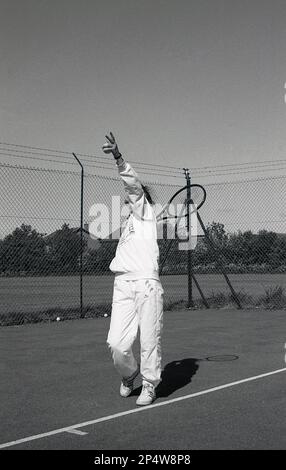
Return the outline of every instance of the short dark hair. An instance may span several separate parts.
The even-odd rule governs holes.
[[[142,184],[142,188],[144,192],[145,196],[147,200],[150,204],[153,204],[153,202],[150,192],[150,188],[147,186]]]

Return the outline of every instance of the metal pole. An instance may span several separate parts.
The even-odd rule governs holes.
[[[192,274],[192,277],[199,292],[201,296],[203,302],[206,308],[209,309],[209,305],[206,298],[205,297],[201,288],[194,274]]]
[[[194,306],[193,297],[193,286],[192,282],[193,276],[192,255],[191,250],[191,226],[190,215],[191,193],[191,180],[190,176],[189,171],[188,169],[184,169],[186,178],[187,186],[187,231],[188,235],[189,249],[187,250],[188,282],[188,308],[190,308]]]
[[[83,222],[83,216],[84,204],[83,206],[84,198],[84,168],[82,164],[74,152],[73,155],[79,164],[81,168],[81,216],[80,237],[80,317],[84,319],[83,304],[83,227],[84,229]]]

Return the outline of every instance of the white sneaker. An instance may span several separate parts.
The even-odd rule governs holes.
[[[142,387],[142,389],[141,393],[136,402],[137,405],[144,406],[152,404],[152,403],[156,398],[155,386],[153,384],[149,383],[144,383]]]
[[[120,395],[125,398],[129,396],[132,392],[134,387],[134,383],[135,379],[139,373],[140,370],[138,366],[138,368],[133,375],[128,378],[123,378],[121,383],[120,390]]]

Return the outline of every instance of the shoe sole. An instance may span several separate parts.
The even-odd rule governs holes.
[[[149,406],[149,405],[153,404],[153,403],[155,400],[156,399],[152,400],[152,402],[148,403],[137,403],[136,401],[136,405],[141,407],[145,406]]]
[[[136,405],[139,406],[148,406],[152,404],[156,399],[156,397],[154,397],[152,401],[149,403],[137,403],[136,401]]]

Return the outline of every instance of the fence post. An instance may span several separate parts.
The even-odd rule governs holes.
[[[80,237],[80,318],[84,318],[85,315],[83,311],[83,228],[84,230],[83,221],[84,199],[84,168],[82,164],[74,152],[73,155],[79,164],[81,168],[81,210],[80,208],[81,216]]]
[[[188,240],[189,246],[187,252],[187,259],[188,281],[188,305],[187,303],[188,308],[194,307],[193,296],[193,283],[192,285],[193,273],[192,257],[191,248],[191,226],[190,215],[191,193],[191,178],[189,173],[189,169],[184,168],[187,186],[187,226]]]

